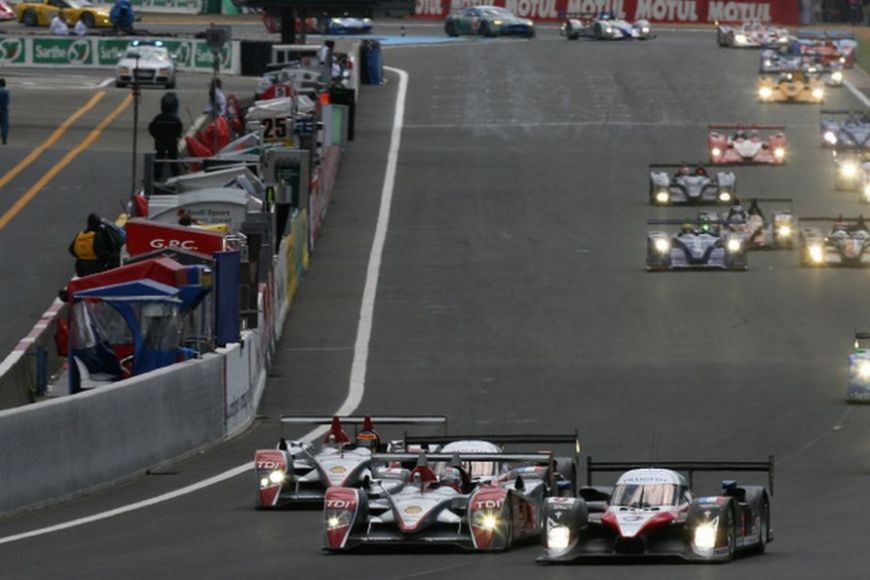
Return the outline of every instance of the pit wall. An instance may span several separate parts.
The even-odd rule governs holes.
[[[493,5],[505,7],[522,17],[544,22],[557,22],[565,19],[567,14],[592,13],[611,10],[617,16],[631,21],[645,19],[657,24],[686,24],[711,25],[717,22],[742,22],[748,20],[757,20],[790,26],[800,24],[799,0],[745,0],[739,1],[723,0],[416,0],[415,16],[421,18],[442,19],[452,12],[473,5]]]

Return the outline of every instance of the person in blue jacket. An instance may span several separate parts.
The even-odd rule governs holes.
[[[2,144],[6,146],[7,142],[9,129],[9,108],[10,98],[5,79],[0,78],[0,138],[2,138]]]
[[[130,0],[116,0],[110,12],[110,19],[114,25],[116,30],[127,32],[132,31],[135,18],[134,11]]]

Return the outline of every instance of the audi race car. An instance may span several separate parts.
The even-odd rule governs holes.
[[[837,147],[833,152],[833,156],[835,167],[835,187],[839,190],[857,190],[859,194],[859,200],[864,203],[870,203],[870,151],[859,148]]]
[[[803,53],[817,58],[823,65],[838,64],[845,68],[851,68],[855,65],[857,53],[857,42],[853,33],[842,31],[802,31],[796,34]]]
[[[714,214],[701,213],[697,219],[676,220],[672,219],[658,219],[648,220],[649,225],[678,225],[682,228],[675,233],[658,230],[649,232],[647,239],[647,250],[646,267],[648,271],[683,270],[696,269],[743,270],[748,269],[748,242],[746,234],[722,228],[723,221]],[[736,220],[723,225],[735,225]]]
[[[857,218],[845,218],[841,216],[836,218],[822,217],[799,218],[800,234],[799,240],[800,266],[831,266],[859,267],[870,263],[870,232],[861,215]],[[819,222],[833,224],[830,230],[826,228],[807,226],[810,222]]]
[[[773,456],[767,461],[718,462],[714,461],[684,462],[594,462],[587,457],[588,485],[580,490],[579,497],[560,497],[547,499],[545,510],[544,554],[536,561],[550,564],[618,557],[668,557],[700,562],[721,562],[731,560],[738,552],[763,553],[772,539],[770,503],[773,492]],[[723,480],[719,495],[697,497],[691,489],[695,472],[757,472],[768,473],[768,487],[757,485],[741,485],[735,480]],[[623,472],[614,486],[592,486],[592,475],[599,472]]]
[[[807,103],[818,104],[823,103],[825,95],[824,84],[819,78],[815,78],[801,70],[791,72],[783,72],[777,77],[763,76],[758,79],[758,96],[760,101],[764,103],[776,102],[781,103]]]
[[[390,445],[382,443],[374,424],[385,425],[446,425],[446,418],[438,416],[344,417],[286,416],[281,418],[282,425],[331,425],[321,445],[302,440],[287,440],[282,437],[276,449],[257,450],[255,454],[255,470],[257,490],[257,506],[261,508],[271,508],[297,503],[321,504],[326,490],[335,486],[360,486],[372,476],[372,454],[391,449]],[[352,439],[344,430],[344,425],[361,426]]]
[[[715,165],[746,164],[757,164],[780,165],[785,164],[787,152],[787,142],[783,126],[752,125],[748,126],[734,125],[709,125],[708,148],[710,155],[710,161]],[[729,135],[720,131],[730,129],[735,130],[733,134]]]
[[[619,40],[630,39],[647,40],[653,37],[650,22],[646,20],[638,20],[632,23],[615,17],[612,12],[602,12],[598,14],[582,14],[568,15],[567,20],[560,26],[560,35],[564,36],[569,40],[576,40],[582,36],[602,40]]]
[[[848,360],[849,370],[849,374],[846,398],[848,402],[870,403],[870,354],[866,347],[870,338],[870,333],[855,332],[854,351],[849,356]]]
[[[739,48],[756,48],[775,43],[787,43],[789,34],[788,29],[758,22],[745,22],[737,27],[725,25],[717,26],[717,43],[720,47]]]
[[[836,110],[823,110],[820,114],[824,117],[820,122],[820,128],[823,147],[844,147],[870,151],[870,112],[864,111]]]
[[[345,551],[364,546],[421,546],[448,545],[476,551],[506,551],[520,541],[540,539],[542,529],[542,509],[547,498],[556,495],[555,461],[551,453],[519,454],[493,453],[457,453],[421,454],[375,454],[372,460],[387,467],[375,469],[371,482],[364,489],[333,487],[327,490],[324,503],[325,549],[331,551]],[[472,481],[466,469],[469,464],[486,464],[496,467],[491,475]],[[400,465],[416,458],[418,464],[411,470],[403,469]],[[430,463],[441,464],[433,468]]]
[[[749,249],[793,249],[796,235],[796,219],[793,213],[793,200],[789,198],[752,198],[748,210],[739,210],[735,206],[722,219],[728,229],[745,235]],[[766,217],[758,202],[773,205],[777,204],[785,207],[776,211],[772,211]]]
[[[528,38],[534,38],[536,29],[532,20],[519,17],[504,7],[488,6],[469,6],[458,12],[449,14],[445,21],[445,31],[448,36],[455,37],[465,34],[479,35],[485,37],[508,36],[520,36]]]
[[[136,41],[131,42],[116,67],[116,87],[123,87],[135,83],[142,85],[161,85],[168,89],[176,88],[176,67],[172,55],[161,41]]]
[[[650,164],[650,204],[657,205],[702,204],[730,204],[736,191],[736,177],[733,172],[726,172],[720,171],[711,175],[701,163],[691,165],[685,164]],[[676,169],[672,175],[663,170]]]

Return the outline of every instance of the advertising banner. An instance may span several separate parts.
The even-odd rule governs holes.
[[[133,256],[165,248],[179,248],[197,252],[208,255],[224,250],[224,236],[219,233],[188,227],[169,224],[163,224],[143,219],[136,218],[127,222],[126,227],[127,238],[126,243],[128,253]]]
[[[553,0],[416,0],[416,16],[425,18],[442,19],[451,13],[472,5],[493,5],[506,7],[517,15],[539,21],[560,21],[568,14],[591,14],[610,10],[616,17],[632,21],[644,18],[654,23],[669,24],[682,23],[686,24],[711,25],[717,22],[739,23],[745,21],[771,22],[783,25],[798,25],[800,21],[799,0]]]
[[[32,38],[32,64],[39,65],[55,65],[88,66],[94,63],[92,44],[92,40],[83,38],[37,38]]]
[[[0,38],[0,65],[23,64],[27,61],[27,45],[23,38]]]

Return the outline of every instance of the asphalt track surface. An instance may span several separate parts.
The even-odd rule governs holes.
[[[453,432],[580,431],[585,454],[601,460],[777,458],[773,521],[776,538],[766,554],[718,566],[619,563],[589,567],[537,567],[534,545],[505,554],[423,553],[324,554],[320,511],[259,512],[253,509],[254,477],[246,474],[166,503],[70,530],[0,545],[3,578],[295,577],[464,578],[864,578],[870,559],[866,545],[869,409],[845,405],[846,359],[855,329],[865,328],[867,270],[801,270],[795,252],[753,253],[746,273],[647,274],[643,269],[647,218],[691,214],[683,209],[650,209],[647,204],[647,163],[703,159],[707,122],[786,123],[793,150],[786,168],[737,168],[740,195],[794,196],[798,215],[869,212],[851,193],[835,192],[829,155],[818,149],[818,106],[759,105],[753,99],[757,52],[718,49],[711,34],[677,31],[645,43],[568,42],[548,33],[535,40],[388,50],[385,63],[411,74],[392,214],[380,277],[362,413],[447,413]],[[327,224],[285,329],[258,420],[245,435],[194,459],[82,499],[1,521],[0,538],[143,500],[251,461],[254,448],[273,446],[279,433],[275,419],[283,412],[332,413],[345,398],[368,253],[376,218],[393,113],[397,76],[388,73],[386,86],[363,88],[356,140],[345,158]],[[844,90],[833,92],[827,107],[856,107],[855,97]],[[106,143],[106,156],[126,156],[123,138]],[[80,162],[82,175],[102,163],[96,154]],[[696,481],[699,492],[716,492],[716,478]]]

